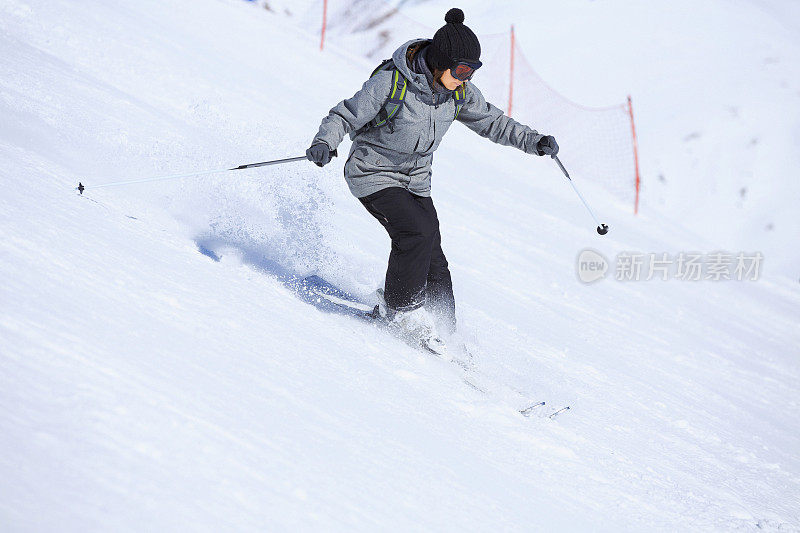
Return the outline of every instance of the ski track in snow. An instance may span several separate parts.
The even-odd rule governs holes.
[[[316,39],[238,1],[129,2],[12,0],[0,5],[0,183],[0,278],[0,525],[13,531],[346,529],[477,530],[800,530],[800,394],[800,296],[795,282],[768,273],[759,282],[577,282],[573,266],[579,250],[591,246],[609,257],[626,250],[713,250],[713,244],[655,212],[633,218],[589,182],[579,185],[613,228],[602,240],[552,163],[491,144],[455,125],[436,156],[434,185],[445,249],[453,272],[462,339],[475,351],[476,379],[490,391],[485,395],[463,384],[464,372],[357,320],[319,311],[294,296],[281,277],[316,274],[352,293],[365,297],[381,282],[388,242],[382,231],[349,194],[341,177],[343,156],[323,170],[304,163],[182,181],[74,193],[75,185],[300,155],[328,107],[356,90],[371,65],[334,49],[319,55]],[[554,419],[515,412],[538,400],[547,400],[547,413],[568,404],[572,409]],[[198,252],[207,245],[218,262]]]

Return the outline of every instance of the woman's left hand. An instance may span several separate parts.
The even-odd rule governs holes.
[[[559,147],[554,137],[549,135],[545,135],[538,141],[536,146],[538,155],[542,156],[547,155],[553,156],[558,155]]]

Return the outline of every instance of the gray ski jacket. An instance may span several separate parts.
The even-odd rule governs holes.
[[[324,142],[332,150],[338,146],[346,134],[350,134],[353,142],[344,170],[345,178],[353,195],[360,198],[388,187],[402,187],[419,196],[430,196],[433,154],[455,117],[455,102],[452,92],[435,93],[424,75],[412,71],[410,67],[414,54],[426,40],[411,40],[397,49],[392,58],[395,66],[408,82],[407,92],[402,107],[395,116],[392,123],[381,127],[364,128],[379,112],[386,102],[393,84],[391,71],[381,71],[366,81],[354,96],[337,104],[324,119],[312,143]],[[514,146],[527,153],[537,154],[536,145],[542,134],[508,117],[499,109],[486,101],[474,83],[466,82],[466,99],[457,119],[472,130],[498,144]]]

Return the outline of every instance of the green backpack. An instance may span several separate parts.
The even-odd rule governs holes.
[[[400,74],[399,70],[395,67],[392,59],[386,59],[373,71],[370,77],[373,77],[383,70],[393,71],[393,78],[392,87],[389,97],[384,105],[375,117],[368,123],[368,128],[377,128],[390,123],[390,129],[392,121],[402,107],[407,88],[407,80]],[[466,95],[466,83],[462,83],[454,92],[454,98],[456,103],[454,120],[457,118],[464,103]]]

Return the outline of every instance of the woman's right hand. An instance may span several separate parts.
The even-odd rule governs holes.
[[[305,153],[308,160],[314,162],[317,166],[322,167],[331,161],[332,155],[328,146],[324,143],[317,143],[310,146]]]

